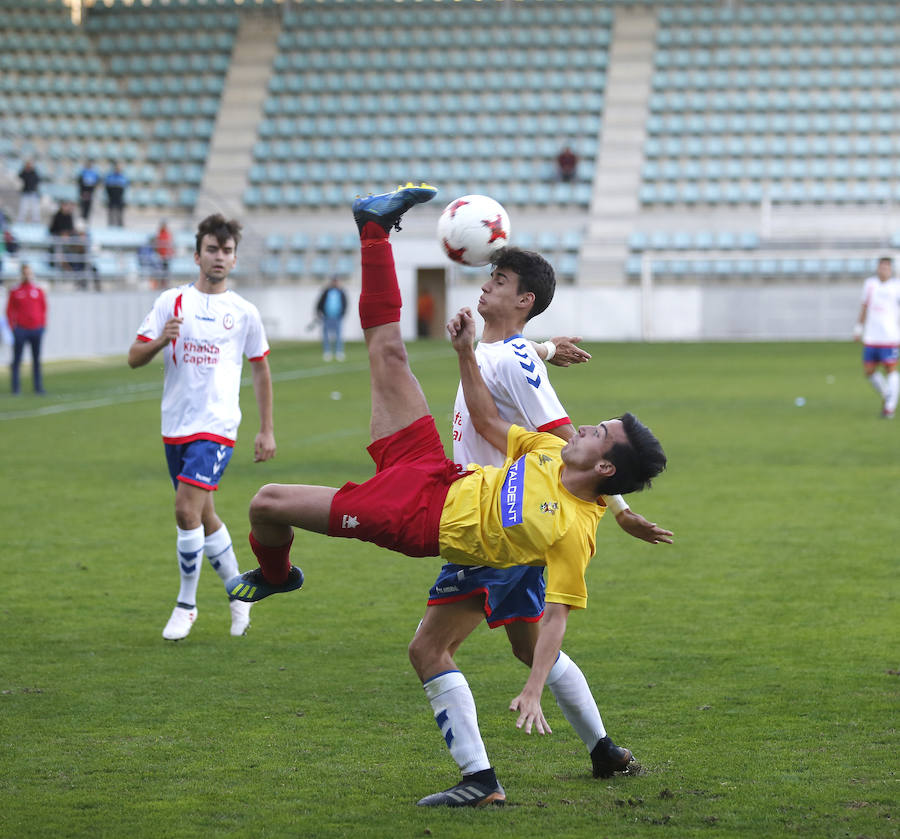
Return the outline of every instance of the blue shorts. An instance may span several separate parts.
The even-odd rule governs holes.
[[[544,611],[545,584],[542,567],[528,566],[517,566],[501,569],[485,566],[467,566],[449,563],[443,566],[436,582],[429,592],[428,605],[439,605],[481,596],[487,623],[492,628],[517,621],[536,622],[540,620]]]
[[[216,442],[202,439],[180,444],[164,444],[169,473],[176,489],[179,481],[211,491],[215,491],[233,452],[233,448]]]
[[[890,364],[897,363],[900,356],[900,348],[893,346],[875,346],[865,345],[863,349],[863,363]]]

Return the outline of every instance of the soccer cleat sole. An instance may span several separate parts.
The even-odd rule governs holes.
[[[461,783],[453,788],[427,796],[417,802],[417,806],[430,807],[470,807],[477,808],[487,806],[504,806],[506,800],[505,791],[501,788],[488,791],[482,785]]]
[[[399,186],[393,192],[356,198],[352,206],[352,211],[360,232],[367,222],[374,222],[387,232],[393,229],[400,230],[399,222],[404,214],[413,206],[432,200],[437,194],[437,189],[424,182],[418,186],[410,182],[403,186]]]

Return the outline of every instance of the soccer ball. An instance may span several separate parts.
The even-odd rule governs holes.
[[[510,230],[509,216],[501,204],[488,196],[474,194],[460,197],[450,203],[441,214],[437,228],[438,241],[447,257],[453,261],[470,266],[482,266],[490,264],[495,253],[509,244]]]

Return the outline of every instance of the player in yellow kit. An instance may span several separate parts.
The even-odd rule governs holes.
[[[459,361],[462,386],[474,427],[489,443],[508,453],[504,467],[472,467],[465,472],[447,458],[419,383],[411,372],[399,326],[401,303],[388,233],[411,206],[431,199],[437,192],[431,187],[409,185],[392,193],[357,199],[353,208],[361,238],[362,286],[359,307],[370,363],[372,402],[370,451],[377,473],[363,484],[349,483],[340,488],[306,485],[264,485],[250,504],[251,545],[261,568],[233,578],[225,585],[232,596],[250,602],[301,587],[304,575],[289,559],[294,528],[368,541],[411,556],[440,556],[459,564],[504,567],[519,564],[547,565],[547,610],[528,680],[510,706],[519,712],[518,727],[549,729],[540,706],[541,691],[560,650],[569,610],[586,605],[584,573],[594,551],[597,525],[605,510],[599,495],[623,494],[642,489],[665,468],[666,458],[656,437],[631,414],[580,429],[567,444],[553,434],[529,432],[502,420],[479,372],[474,349],[474,322],[469,310],[462,310],[448,327]],[[454,789],[465,804],[501,803],[506,797],[491,769]]]

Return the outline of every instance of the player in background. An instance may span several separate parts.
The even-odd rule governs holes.
[[[857,324],[854,331],[854,339],[863,343],[863,365],[864,373],[882,399],[882,417],[889,419],[894,417],[900,391],[900,374],[897,369],[900,347],[900,280],[893,276],[893,260],[889,257],[883,257],[878,260],[876,275],[866,279],[863,286],[862,303]]]
[[[434,187],[409,185],[392,193],[357,199],[353,207],[361,241],[362,291],[358,302],[370,366],[371,388],[370,452],[377,474],[360,485],[349,481],[341,488],[300,484],[263,486],[250,504],[251,546],[261,566],[226,583],[228,593],[250,602],[302,587],[302,571],[290,562],[294,529],[371,542],[409,556],[439,556],[465,566],[489,565],[496,568],[530,565],[547,565],[546,609],[527,682],[509,707],[519,712],[516,727],[549,731],[540,703],[544,685],[558,659],[570,609],[583,609],[588,602],[584,574],[594,552],[597,526],[607,508],[599,495],[643,490],[666,466],[666,457],[654,435],[631,414],[591,426],[582,426],[566,445],[557,435],[529,432],[502,419],[480,373],[474,349],[474,321],[469,310],[460,311],[450,332],[458,358],[464,395],[475,429],[495,448],[507,447],[507,458],[501,468],[472,465],[467,472],[447,458],[419,383],[411,371],[399,324],[402,306],[388,233],[409,207],[435,197]],[[458,763],[480,762],[481,741],[467,738],[477,719],[453,729],[446,698],[453,690],[467,690],[460,673],[450,673],[432,700],[436,719]],[[489,763],[485,769],[469,771],[461,784],[421,804],[447,804],[446,796],[469,806],[504,803],[506,795]],[[474,703],[462,712],[475,718]]]
[[[504,627],[514,655],[531,667],[544,611],[545,584],[543,567],[519,566],[511,568],[471,567],[451,563],[445,564],[429,594],[427,610],[409,647],[410,660],[436,712],[445,716],[455,736],[477,746],[463,751],[447,743],[464,777],[491,768],[478,728],[473,695],[452,657],[461,644],[484,619],[491,628]],[[484,321],[483,335],[475,350],[481,375],[503,419],[532,431],[548,431],[567,441],[577,433],[549,381],[544,360],[556,359],[560,366],[589,360],[590,355],[576,346],[580,338],[558,338],[537,346],[522,336],[527,321],[544,311],[552,300],[555,289],[554,269],[539,254],[507,247],[496,255],[489,280],[483,285],[477,308]],[[608,736],[585,677],[577,664],[561,651],[546,682],[563,713],[587,747],[595,777],[607,777],[626,768],[633,757],[629,750],[616,746]],[[483,438],[473,426],[460,383],[453,412],[453,460],[463,468],[470,464],[502,466],[507,455]],[[652,543],[671,542],[671,534],[631,512],[621,496],[603,499],[625,531]],[[427,806],[461,806],[473,803],[453,789],[427,797],[418,803]],[[454,331],[460,327],[456,317],[449,326]]]
[[[162,634],[165,639],[178,640],[187,637],[197,616],[196,595],[204,553],[224,582],[240,572],[228,529],[215,511],[213,496],[232,455],[241,418],[239,396],[243,355],[249,357],[260,425],[254,444],[254,461],[269,461],[275,454],[272,384],[267,357],[269,348],[258,310],[226,285],[236,262],[241,225],[218,214],[205,218],[198,227],[194,258],[200,272],[193,283],[163,292],[143,322],[127,357],[132,369],[148,364],[160,351],[164,354],[164,383],[161,409],[163,441],[170,475],[175,487],[176,544],[180,583],[176,604]],[[231,635],[242,636],[248,629],[250,604],[231,599]]]

